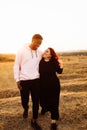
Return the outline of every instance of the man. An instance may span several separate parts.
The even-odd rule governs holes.
[[[41,58],[42,53],[38,50],[38,48],[41,44],[43,40],[43,37],[39,34],[35,34],[32,38],[31,43],[27,46],[25,46],[19,50],[19,51],[16,55],[14,67],[14,77],[16,81],[18,87],[20,91],[21,98],[21,102],[24,109],[23,116],[23,118],[27,118],[28,117],[28,113],[29,105],[28,106],[29,100],[29,96],[31,92],[32,106],[32,113],[33,111],[31,122],[31,126],[36,130],[41,130],[41,127],[38,125],[37,120],[38,116],[39,102],[39,91],[40,87],[39,82],[39,62]]]

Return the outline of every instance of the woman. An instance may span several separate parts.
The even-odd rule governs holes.
[[[41,86],[40,95],[40,104],[42,108],[42,109],[41,113],[43,114],[48,111],[50,111],[51,115],[51,130],[56,130],[57,126],[56,122],[59,118],[59,104],[60,88],[60,82],[58,77],[57,76],[56,72],[60,74],[61,74],[63,70],[63,66],[61,62],[59,61],[58,57],[53,48],[48,48],[43,54],[42,58],[39,65],[40,79]]]

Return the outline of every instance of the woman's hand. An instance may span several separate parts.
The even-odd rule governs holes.
[[[58,60],[60,68],[63,68],[63,61],[59,59]]]

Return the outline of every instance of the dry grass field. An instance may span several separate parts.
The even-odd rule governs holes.
[[[60,119],[58,122],[58,130],[87,130],[87,51],[83,52],[63,53],[60,54],[60,58],[63,60],[64,64],[64,70],[62,74],[57,76],[61,77],[60,78],[61,86],[60,105]],[[0,130],[32,130],[31,126],[30,125],[30,120],[32,117],[32,102],[30,102],[29,106],[30,106],[28,119],[24,120],[22,117],[23,110],[21,106],[20,95],[19,91],[14,80],[13,72],[13,68],[15,55],[5,54],[0,54]],[[39,116],[38,121],[40,124],[43,130],[50,130],[50,114],[49,112],[44,115],[45,116],[40,115],[40,107],[39,112]]]

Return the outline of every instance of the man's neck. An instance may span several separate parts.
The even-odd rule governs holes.
[[[36,50],[31,43],[29,46],[31,50]]]

